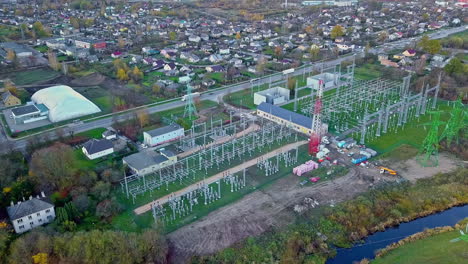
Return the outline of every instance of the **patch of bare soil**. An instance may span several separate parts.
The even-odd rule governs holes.
[[[75,79],[70,82],[72,86],[97,86],[101,84],[101,83],[107,78],[99,73],[93,73],[79,78],[77,78]]]
[[[413,158],[408,160],[394,165],[394,169],[403,177],[411,181],[411,182],[415,182],[417,179],[430,177],[438,173],[444,173],[452,171],[457,167],[462,166],[461,161],[454,157],[446,153],[440,153],[439,156],[439,165],[436,167],[422,167],[415,158]]]
[[[321,204],[329,204],[346,200],[367,189],[370,185],[359,177],[358,168],[352,168],[348,174],[335,180],[326,182],[316,185],[301,187],[297,185],[297,181],[293,181],[291,177],[298,177],[292,175],[279,180],[266,190],[260,190],[245,196],[239,201],[213,212],[196,222],[181,228],[168,235],[172,250],[172,255],[171,263],[184,263],[191,255],[204,255],[214,253],[248,237],[258,235],[274,227],[282,227],[293,221],[295,216],[293,210],[295,204],[302,203],[305,197],[315,199]]]

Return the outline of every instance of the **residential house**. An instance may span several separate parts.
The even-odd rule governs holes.
[[[192,35],[190,36],[189,36],[188,40],[192,42],[193,42],[197,43],[201,41],[201,37],[200,36]]]
[[[402,54],[407,57],[414,57],[416,54],[416,50],[412,49],[409,49],[405,50]]]
[[[24,201],[19,201],[17,204],[11,203],[11,206],[7,207],[7,213],[16,233],[20,234],[39,226],[52,222],[55,218],[55,214],[54,205],[48,202],[43,192],[41,192],[41,196],[34,197],[30,196],[29,200]]]
[[[215,85],[216,82],[214,80],[208,79],[206,79],[202,81],[202,85],[206,88],[208,88],[214,85]]]
[[[209,61],[213,63],[217,63],[222,61],[223,59],[223,57],[221,55],[217,54],[213,54],[209,56]]]
[[[215,65],[213,66],[208,66],[205,68],[207,72],[211,73],[214,72],[223,72],[224,70],[225,69],[221,66],[219,65]]]
[[[3,105],[6,107],[14,106],[19,105],[21,104],[21,100],[10,92],[11,91],[7,91],[3,93],[2,96]]]
[[[219,52],[221,55],[225,55],[230,54],[230,48],[226,47],[227,48],[221,48],[220,47]]]
[[[183,77],[179,77],[179,83],[184,84],[186,84],[190,82],[191,80],[190,76],[181,76]]]
[[[112,59],[113,58],[119,58],[124,54],[122,52],[118,51],[114,52],[111,54]]]
[[[163,127],[148,131],[143,132],[144,142],[146,145],[150,146],[154,146],[169,142],[177,139],[184,136],[184,128],[177,124],[171,124],[171,125]]]
[[[111,141],[107,139],[91,139],[83,145],[82,150],[82,152],[86,155],[88,159],[92,160],[106,156],[111,154],[114,153],[113,145]]]
[[[167,71],[173,71],[177,69],[177,67],[175,63],[171,62],[170,63],[166,63],[164,66],[164,70]]]

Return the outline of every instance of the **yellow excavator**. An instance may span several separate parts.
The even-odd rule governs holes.
[[[382,174],[387,173],[391,175],[395,175],[396,177],[397,173],[395,170],[394,170],[384,167],[379,167],[380,169],[380,173]]]

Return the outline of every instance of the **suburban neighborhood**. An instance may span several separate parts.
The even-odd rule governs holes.
[[[241,1],[211,0],[177,1],[81,0],[2,0],[0,10],[0,263],[332,263],[437,263],[441,254],[447,258],[446,263],[462,263],[466,256],[453,253],[463,251],[465,228],[468,224],[468,117],[468,4],[466,0],[442,1],[322,0],[263,0]],[[430,241],[436,238],[443,253],[437,253]],[[383,233],[393,238],[373,243]]]

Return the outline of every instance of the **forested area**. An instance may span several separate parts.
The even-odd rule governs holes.
[[[251,238],[212,256],[194,258],[191,263],[272,263],[276,261],[283,263],[324,263],[327,257],[332,257],[335,253],[334,247],[348,247],[369,234],[397,224],[440,211],[456,205],[468,204],[468,169],[461,168],[454,172],[443,174],[439,174],[431,178],[421,179],[414,184],[407,182],[391,184],[376,188],[349,201],[343,203],[333,208],[324,208],[324,211],[318,214],[314,211],[310,211],[303,215],[299,215],[296,222],[290,225],[287,230],[276,230],[257,238]]]
[[[5,260],[5,263],[17,264],[44,263],[52,264],[57,263],[68,263],[72,264],[89,263],[101,264],[128,263],[166,263],[166,258],[168,251],[168,247],[164,238],[157,230],[153,229],[144,231],[142,234],[121,232],[117,231],[105,231],[95,230],[88,232],[64,233],[55,233],[48,228],[38,228],[24,235],[17,239],[11,244],[7,253],[3,257],[0,253],[0,259]],[[0,232],[0,249],[4,248],[3,236]]]

